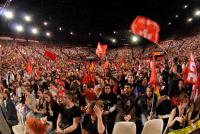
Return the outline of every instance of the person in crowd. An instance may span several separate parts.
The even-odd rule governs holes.
[[[3,93],[4,103],[3,101],[1,108],[2,106],[2,110],[5,118],[7,122],[10,127],[17,125],[18,123],[17,111],[14,103],[11,99],[10,95],[10,91],[8,89],[4,89]]]
[[[168,124],[169,130],[171,131],[183,128],[185,127],[186,119],[186,109],[188,105],[189,100],[188,96],[184,93],[182,93],[182,94],[178,96],[178,105],[174,108],[172,110],[169,117]]]
[[[47,91],[45,93],[44,91],[45,104],[44,109],[45,107],[44,111],[45,111],[43,115],[44,117],[40,119],[44,122],[44,123],[48,125],[48,132],[52,130],[55,130],[56,128],[56,124],[57,126],[56,122],[58,117],[59,111],[59,106],[55,100],[54,100],[52,95],[51,92]]]
[[[112,92],[111,87],[109,84],[106,84],[104,88],[104,91],[103,92],[99,97],[100,100],[103,101],[104,107],[103,115],[104,115],[106,119],[106,123],[107,129],[108,134],[112,134],[112,132],[115,122],[116,112],[117,96]]]
[[[175,89],[175,90],[172,97],[176,97],[180,95],[180,94],[184,92],[185,93],[187,93],[186,89],[184,87],[184,82],[181,78],[178,82],[178,89]]]
[[[133,87],[132,89],[131,84],[127,83],[126,83],[124,87],[124,94],[122,94],[120,99],[117,104],[117,110],[118,112],[116,117],[116,121],[134,121],[136,117],[136,106],[137,108],[136,104],[135,99],[136,101],[135,96],[133,91]]]
[[[154,88],[149,86],[148,88],[147,86],[146,93],[143,95],[142,95],[138,101],[138,106],[140,110],[140,114],[143,127],[145,123],[148,120],[150,120],[154,118],[153,116],[154,116],[156,106],[157,102],[157,96],[158,95],[154,94]]]
[[[70,93],[65,92],[63,95],[63,105],[60,109],[59,115],[58,116],[56,130],[55,132],[58,133],[62,133],[77,134],[81,134],[80,120],[81,116],[81,112],[79,108],[74,104],[73,95]]]
[[[195,101],[191,106],[189,110],[188,119],[188,124],[192,126],[196,121],[200,120],[200,96],[198,96],[198,97]]]
[[[34,112],[35,116],[40,117],[42,117],[46,112],[46,111],[45,107],[46,103],[43,92],[45,91],[43,89],[39,89],[37,95],[38,95],[37,106],[36,104],[36,109],[34,109]]]
[[[106,123],[105,119],[103,115],[103,105],[102,101],[91,101],[88,105],[86,111],[86,113],[83,118],[82,125],[82,134],[105,134],[106,132]]]
[[[25,128],[25,133],[23,134],[46,134],[47,130],[47,127],[44,125],[46,124],[44,124],[38,119],[32,116],[29,116],[28,118],[27,116]]]

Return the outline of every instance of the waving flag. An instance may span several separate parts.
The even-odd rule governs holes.
[[[101,43],[99,41],[96,49],[96,53],[99,58],[101,58],[106,54],[107,46],[108,45],[101,45]]]
[[[137,34],[155,43],[158,43],[159,39],[159,35],[160,27],[157,23],[153,21],[148,18],[141,16],[137,16],[135,20],[133,22],[131,26],[131,29],[134,34]]]
[[[46,50],[45,49],[44,56],[49,58],[54,61],[55,61],[57,57],[56,58],[56,54],[50,51]]]
[[[193,55],[191,52],[190,59],[190,60],[186,68],[186,72],[185,70],[186,76],[186,81],[191,84],[197,84],[197,71],[196,64],[195,64]]]
[[[151,61],[151,74],[150,78],[149,83],[151,86],[155,86],[157,74],[156,73],[156,66],[155,61]]]
[[[26,70],[31,76],[32,72],[32,68],[30,60],[29,59],[26,66]]]

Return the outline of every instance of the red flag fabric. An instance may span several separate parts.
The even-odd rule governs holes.
[[[116,81],[113,88],[113,92],[116,96],[117,95],[117,91],[118,85]]]
[[[31,76],[32,73],[32,69],[30,60],[29,59],[26,66],[26,70]]]
[[[51,52],[52,51],[45,50],[44,55],[45,57],[49,57],[51,60],[55,61],[57,57],[55,53]]]
[[[137,16],[135,20],[133,22],[131,26],[131,29],[134,34],[137,34],[155,43],[158,43],[159,39],[159,35],[160,27],[155,21],[150,20],[150,19],[143,16]]]
[[[155,61],[151,61],[151,74],[150,78],[149,83],[151,86],[155,86],[157,74],[156,73],[156,66]]]
[[[193,54],[191,53],[189,62],[185,70],[186,77],[186,81],[191,84],[197,84],[197,72],[196,63],[195,65]]]
[[[82,84],[86,84],[87,82],[87,76],[86,69],[84,69],[82,81]]]
[[[99,41],[96,49],[96,53],[99,58],[101,58],[106,54],[107,46],[108,45],[101,45],[101,43]]]
[[[40,72],[39,73],[39,68],[36,68],[35,71],[35,75],[38,76],[39,76]]]

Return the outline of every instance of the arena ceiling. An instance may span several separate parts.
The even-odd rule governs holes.
[[[10,22],[1,17],[0,33],[15,36],[21,36],[27,38],[31,38],[45,40],[49,41],[50,40],[62,43],[83,44],[83,45],[87,44],[96,45],[98,41],[104,42],[113,45],[126,44],[130,44],[130,37],[131,33],[129,31],[131,23],[137,15],[143,15],[159,23],[161,28],[160,35],[161,40],[178,37],[188,36],[197,32],[199,32],[200,21],[200,17],[197,12],[200,8],[200,0],[12,0],[7,8],[14,12],[16,17]],[[19,34],[14,31],[11,26],[13,21],[24,24],[25,27],[34,26],[38,27],[40,35],[34,36],[27,30],[24,32]],[[20,16],[24,14],[29,14],[32,18],[32,23],[24,23]],[[46,38],[44,33],[49,30],[52,34],[52,38]],[[3,5],[6,0],[2,0],[0,5]],[[42,23],[48,22],[47,27]],[[112,43],[113,39],[116,39],[116,43]]]

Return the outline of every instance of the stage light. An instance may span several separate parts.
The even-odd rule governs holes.
[[[190,18],[187,18],[189,19],[186,21],[190,22],[194,19]]]
[[[112,41],[112,43],[116,43],[116,39],[113,38]]]
[[[70,31],[70,35],[73,35],[75,33],[71,32]]]
[[[21,25],[16,25],[16,31],[19,32],[23,32],[24,31],[24,27]]]
[[[24,19],[26,22],[31,22],[32,20],[31,16],[27,15],[26,16],[25,14]]]
[[[184,5],[185,10],[187,7],[188,9],[188,5]]]
[[[91,34],[89,31],[88,35],[90,36]]]
[[[169,22],[168,25],[171,25],[171,22]]]
[[[14,15],[12,11],[6,11],[5,10],[4,15],[7,19],[13,19],[14,17]]]
[[[62,31],[62,27],[59,27],[59,31]]]
[[[38,29],[36,28],[32,28],[31,32],[34,34],[38,34]]]
[[[137,43],[135,42],[139,42],[137,41],[139,40],[137,36],[133,35],[131,38],[132,42]]]
[[[177,14],[176,13],[175,18],[178,18],[180,16]]]
[[[46,26],[49,24],[47,22],[43,22],[43,25]]]
[[[101,32],[99,35],[102,36]]]
[[[112,32],[115,34],[118,32],[114,31]]]
[[[46,32],[46,36],[49,37],[51,36],[51,33],[50,32]]]
[[[200,16],[200,10],[196,10],[195,12],[195,16]]]

